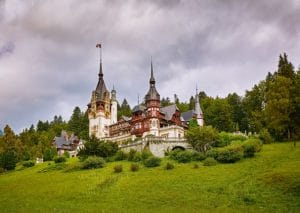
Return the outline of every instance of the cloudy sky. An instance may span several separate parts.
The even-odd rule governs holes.
[[[62,115],[64,119],[68,120],[75,105],[85,109],[90,99],[92,90],[96,88],[99,63],[99,51],[95,46],[99,41],[103,45],[103,64],[105,83],[110,90],[114,84],[120,102],[126,97],[131,106],[136,105],[138,93],[142,98],[147,93],[150,70],[150,59],[152,55],[157,88],[162,97],[172,97],[176,93],[180,100],[188,100],[195,92],[195,85],[210,96],[219,96],[223,97],[232,92],[242,95],[256,83],[264,78],[268,71],[273,72],[276,68],[279,54],[285,51],[296,68],[300,65],[300,0],[259,0],[255,1],[227,0],[223,1],[211,0],[121,1],[43,0],[0,0],[0,128],[9,123],[17,133],[40,120],[52,119],[54,115]]]

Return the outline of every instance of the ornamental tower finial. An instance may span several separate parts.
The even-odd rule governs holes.
[[[99,48],[100,50],[100,61],[99,74],[98,73],[99,78],[103,78],[102,63],[102,47],[100,43],[98,43],[97,45],[96,43],[96,48]]]
[[[153,69],[152,56],[151,57],[151,71],[150,84],[155,84],[154,74],[153,73]]]

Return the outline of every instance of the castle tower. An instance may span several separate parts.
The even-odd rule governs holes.
[[[111,124],[113,124],[117,123],[117,106],[116,91],[114,87],[113,88],[111,92]]]
[[[203,114],[202,110],[200,106],[199,100],[199,96],[197,88],[196,87],[195,103],[195,107],[194,112],[196,115],[197,122],[199,126],[203,126],[204,125]]]
[[[151,61],[151,75],[149,83],[150,83],[150,87],[148,92],[145,97],[145,101],[147,110],[147,116],[149,119],[150,134],[157,136],[159,136],[159,131],[160,125],[159,121],[160,111],[160,96],[155,87],[155,81],[153,72],[153,68],[152,59]]]
[[[102,63],[101,44],[97,44],[96,47],[101,49],[100,50],[100,62],[99,71],[98,78],[99,76],[98,83],[96,89],[92,92],[92,96],[91,101],[88,105],[89,127],[89,135],[95,135],[98,139],[104,138],[109,136],[109,133],[108,126],[111,125],[111,104],[112,102],[110,98],[110,93],[107,89],[104,80],[103,76]],[[116,96],[115,90],[114,92],[114,96],[116,99],[115,94]]]

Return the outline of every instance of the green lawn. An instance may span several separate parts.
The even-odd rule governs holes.
[[[151,169],[142,167],[138,172],[129,171],[130,162],[118,162],[108,163],[105,168],[93,170],[68,171],[63,170],[49,170],[48,163],[24,169],[19,168],[15,171],[0,175],[0,212],[139,212],[300,212],[300,147],[294,148],[292,143],[278,143],[263,146],[263,150],[251,159],[245,159],[234,164],[219,164],[215,166],[205,167],[200,163],[198,169],[193,168],[194,163],[184,164],[175,164],[175,169],[166,171],[163,167],[168,160],[163,161],[160,167]],[[118,174],[113,173],[113,167],[117,164],[123,164],[123,172]],[[70,159],[68,165],[76,165],[76,159]],[[50,168],[55,166],[52,161]]]

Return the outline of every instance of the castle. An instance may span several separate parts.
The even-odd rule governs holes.
[[[113,88],[110,93],[105,85],[101,55],[100,53],[100,66],[98,75],[99,79],[96,88],[92,93],[91,101],[88,105],[89,129],[89,136],[93,135],[100,139],[109,140],[121,143],[122,141],[134,140],[138,138],[144,138],[148,136],[179,139],[184,137],[184,135],[188,122],[192,119],[196,119],[199,126],[203,126],[203,114],[201,109],[197,92],[195,96],[195,109],[182,113],[181,113],[175,103],[169,106],[163,107],[160,106],[160,95],[156,88],[152,61],[151,59],[151,64],[149,85],[149,89],[144,98],[144,103],[138,105],[133,108],[131,117],[122,116],[118,121],[117,118],[117,105],[116,90]]]

